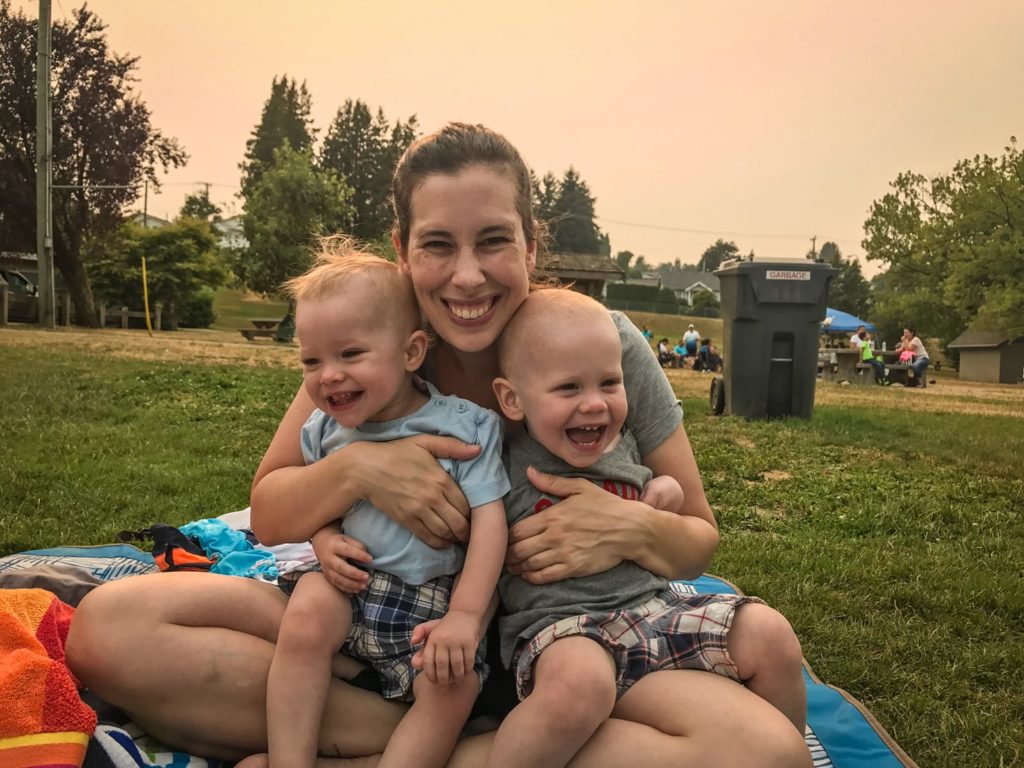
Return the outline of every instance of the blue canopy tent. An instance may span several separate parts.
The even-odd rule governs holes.
[[[827,306],[825,319],[820,326],[821,333],[840,333],[851,334],[857,331],[860,326],[864,326],[866,330],[873,334],[876,334],[876,327],[871,323],[850,314]]]

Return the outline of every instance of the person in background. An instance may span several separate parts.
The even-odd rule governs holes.
[[[713,345],[711,338],[705,338],[701,342],[696,361],[694,363],[694,370],[698,370],[706,372],[717,372],[721,370],[722,360],[717,348]]]
[[[907,386],[926,386],[924,375],[930,361],[928,353],[921,340],[918,336],[914,327],[909,325],[904,328],[900,346],[902,360],[904,352],[909,352],[911,356],[909,365],[914,374],[913,383]]]
[[[683,339],[687,352],[687,356],[692,357],[696,357],[700,339],[700,334],[695,328],[693,324],[688,324],[688,330],[684,334]]]
[[[641,332],[645,340],[649,342],[653,339],[653,334],[649,327],[643,324]]]
[[[861,344],[860,348],[862,361],[871,365],[874,370],[875,383],[888,386],[889,384],[888,373],[883,361],[874,354],[870,333],[863,328],[858,334]]]
[[[851,335],[848,346],[853,349],[860,350],[862,346],[862,335],[866,330],[865,325],[860,325],[855,332]]]
[[[672,351],[677,359],[679,367],[686,367],[688,361],[691,366],[696,359],[689,356],[683,339],[679,339]]]
[[[670,349],[668,338],[665,337],[658,341],[657,350],[657,354],[659,362],[662,366],[677,367],[678,363],[678,356]]]

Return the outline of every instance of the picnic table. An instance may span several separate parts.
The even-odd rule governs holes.
[[[279,319],[264,319],[252,319],[251,322],[254,328],[240,330],[241,334],[250,341],[260,338],[265,338],[276,339],[280,323]]]
[[[850,383],[856,383],[858,373],[857,366],[861,359],[861,351],[858,349],[846,348],[839,348],[832,350],[836,357],[836,370],[834,378],[837,382],[846,381]]]

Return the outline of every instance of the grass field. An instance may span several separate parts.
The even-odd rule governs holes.
[[[1024,520],[1024,388],[967,384],[944,377],[926,390],[819,385],[813,419],[758,423],[710,416],[707,397],[710,376],[675,369],[667,374],[685,406],[687,426],[722,533],[722,545],[709,570],[766,599],[790,618],[819,677],[862,700],[903,747],[923,766],[1012,766],[1024,762]],[[74,331],[45,333],[27,329],[0,329],[2,411],[0,422],[0,554],[44,545],[110,543],[117,531],[162,522],[177,524],[246,506],[251,474],[299,380],[294,347],[243,341],[235,330],[148,335],[140,331]]]

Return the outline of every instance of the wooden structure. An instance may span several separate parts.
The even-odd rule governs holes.
[[[276,339],[280,320],[274,319],[254,319],[250,321],[255,328],[240,330],[241,335],[250,341],[260,338],[265,338]]]
[[[959,379],[964,380],[999,383],[1016,383],[1024,379],[1024,338],[1012,339],[1005,334],[968,329],[947,345],[951,349],[956,349],[960,351]]]
[[[596,254],[552,253],[541,257],[538,262],[538,268],[541,273],[572,284],[573,289],[586,295],[599,299],[603,296],[605,283],[611,281],[621,281],[625,274],[616,262],[607,256]]]

